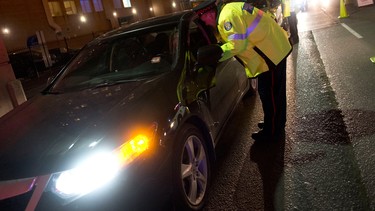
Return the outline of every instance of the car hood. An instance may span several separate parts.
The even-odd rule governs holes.
[[[157,84],[160,84],[160,78],[153,81],[136,82],[76,92],[53,95],[42,95],[34,98],[18,107],[0,119],[0,170],[0,180],[29,177],[45,174],[70,168],[76,159],[96,150],[106,148],[110,150],[120,145],[121,141],[108,134],[124,135],[127,120],[132,120],[132,125],[136,124],[135,120],[152,122],[160,112],[149,113],[153,109],[147,109],[147,105],[154,105],[144,99],[156,100],[152,98],[159,98]],[[163,91],[159,91],[163,96],[167,94]]]

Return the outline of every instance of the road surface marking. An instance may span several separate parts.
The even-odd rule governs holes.
[[[345,23],[341,23],[342,26],[355,36],[359,39],[363,38],[360,34],[355,31],[347,25]]]

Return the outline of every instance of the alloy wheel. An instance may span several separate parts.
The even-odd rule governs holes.
[[[206,152],[205,147],[202,142],[198,137],[194,135],[190,135],[186,140],[184,147],[183,152],[181,159],[181,178],[184,190],[185,195],[188,201],[193,205],[199,205],[204,198],[206,192],[208,180],[208,160]]]

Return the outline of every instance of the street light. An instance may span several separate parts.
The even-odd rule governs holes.
[[[10,34],[10,32],[9,28],[5,28],[7,27],[3,28],[2,29],[2,34],[6,35],[9,34]]]
[[[86,23],[87,20],[85,16],[81,15],[80,17],[80,21],[83,23]]]
[[[151,16],[155,16],[153,7],[151,7],[153,6],[149,7],[150,14]]]

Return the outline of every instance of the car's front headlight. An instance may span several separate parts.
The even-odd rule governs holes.
[[[55,182],[55,191],[60,197],[65,198],[69,198],[75,196],[83,195],[107,183],[113,179],[117,174],[121,167],[120,163],[116,156],[110,153],[99,153],[89,158],[75,168],[61,173],[57,178]]]
[[[126,142],[112,152],[101,152],[91,156],[84,161],[78,164],[76,168],[59,173],[55,178],[52,191],[61,198],[71,201],[92,191],[110,182],[114,178],[116,177],[122,168],[130,163],[149,148],[153,133],[143,134],[145,133],[137,135],[132,139]]]

